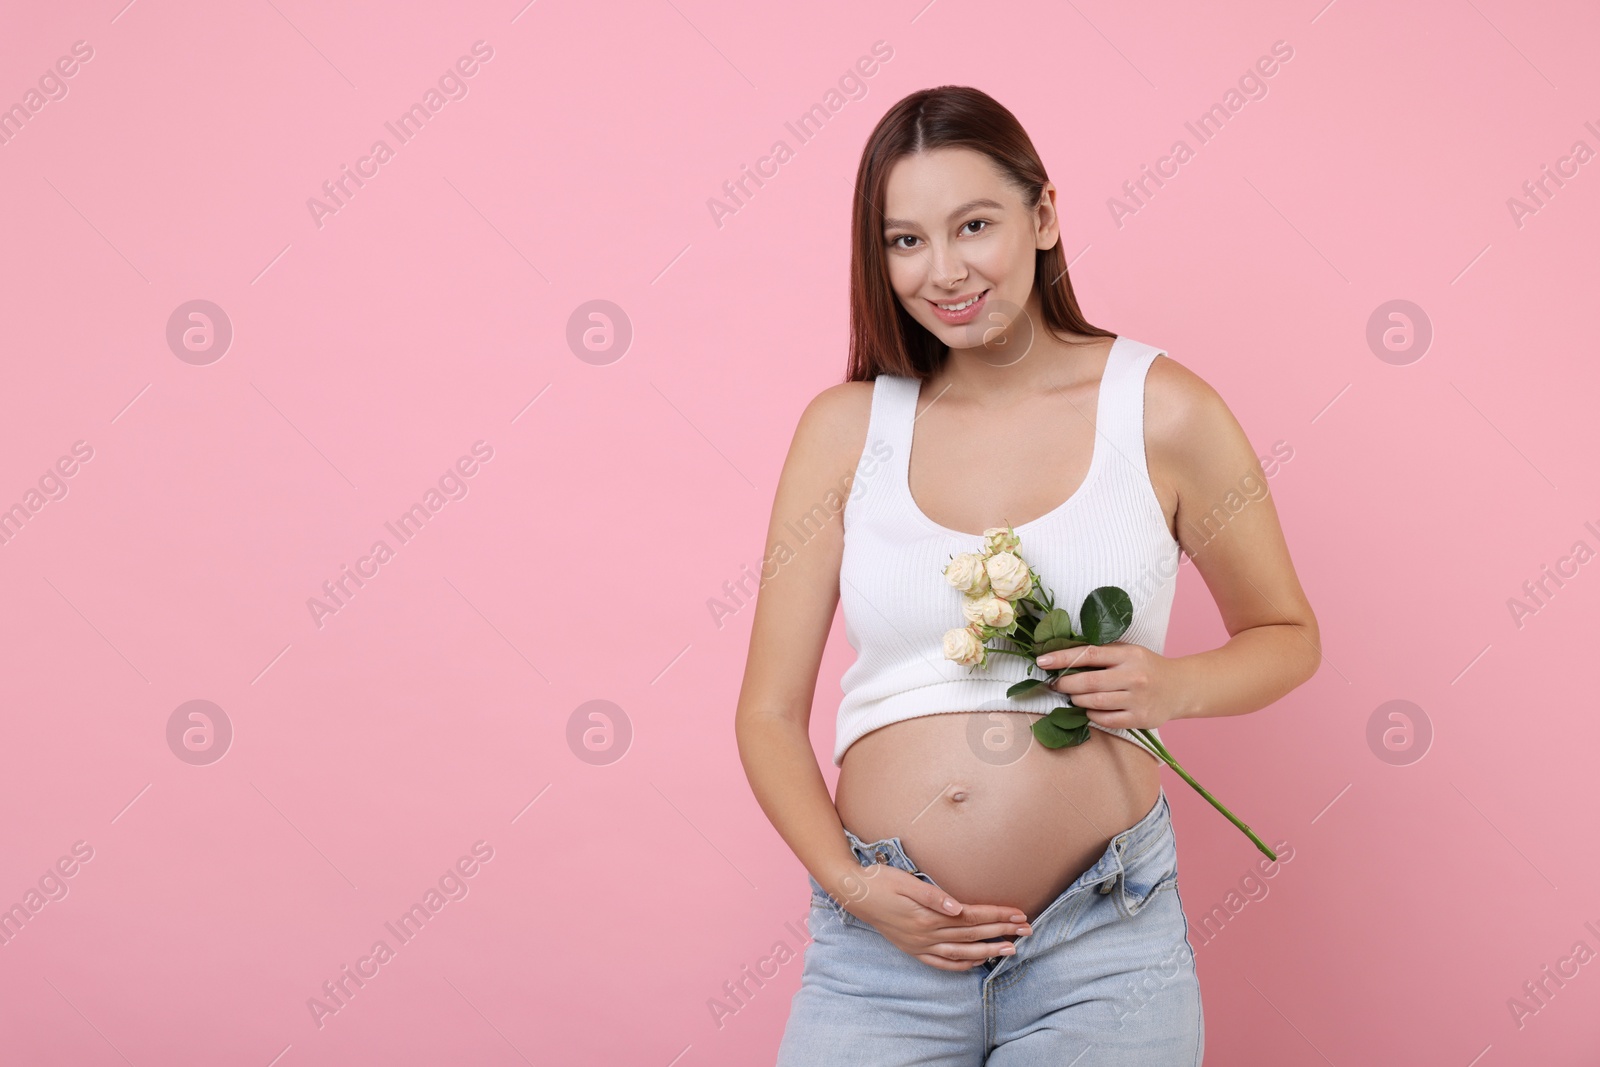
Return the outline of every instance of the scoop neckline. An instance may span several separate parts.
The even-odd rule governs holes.
[[[1063,501],[1039,517],[1021,524],[1010,524],[1009,528],[1019,536],[1026,530],[1037,527],[1057,517],[1083,496],[1095,480],[1102,466],[1101,427],[1105,410],[1106,376],[1119,347],[1125,339],[1120,333],[1113,339],[1098,385],[1096,401],[1096,411],[1089,467],[1080,485]],[[906,461],[902,468],[901,487],[911,511],[926,525],[948,536],[971,539],[984,537],[983,532],[971,533],[952,529],[934,520],[923,511],[911,491],[909,479],[910,459],[914,446],[915,424],[923,379],[911,379],[915,384],[910,407],[910,424],[907,434]]]

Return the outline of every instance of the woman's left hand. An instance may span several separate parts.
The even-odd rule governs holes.
[[[1093,667],[1104,668],[1060,675],[1048,688],[1070,695],[1072,703],[1085,711],[1090,720],[1106,728],[1157,728],[1173,718],[1182,717],[1185,688],[1177,659],[1167,658],[1139,644],[1116,642],[1104,645],[1085,645],[1042,655],[1036,661],[1041,668]]]

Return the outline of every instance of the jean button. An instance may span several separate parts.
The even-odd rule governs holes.
[[[876,850],[876,859],[879,864],[887,864],[889,861],[887,853],[883,850]]]

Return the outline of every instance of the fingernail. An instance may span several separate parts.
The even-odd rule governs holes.
[[[1014,955],[1016,950],[1014,945],[1007,944],[1000,952],[1001,955]]]
[[[960,905],[948,898],[943,901],[943,906],[945,910],[952,914],[958,914],[960,910]]]
[[[1013,922],[1020,923],[1024,923],[1027,921],[1025,915],[1021,914],[1013,914],[1011,921]]]
[[[1032,931],[1031,926],[1024,925],[1019,930],[1019,936],[1024,936],[1031,935]]]

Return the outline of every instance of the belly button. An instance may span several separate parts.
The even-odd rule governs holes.
[[[957,788],[950,795],[950,799],[954,802],[963,802],[967,797],[966,790]]]

